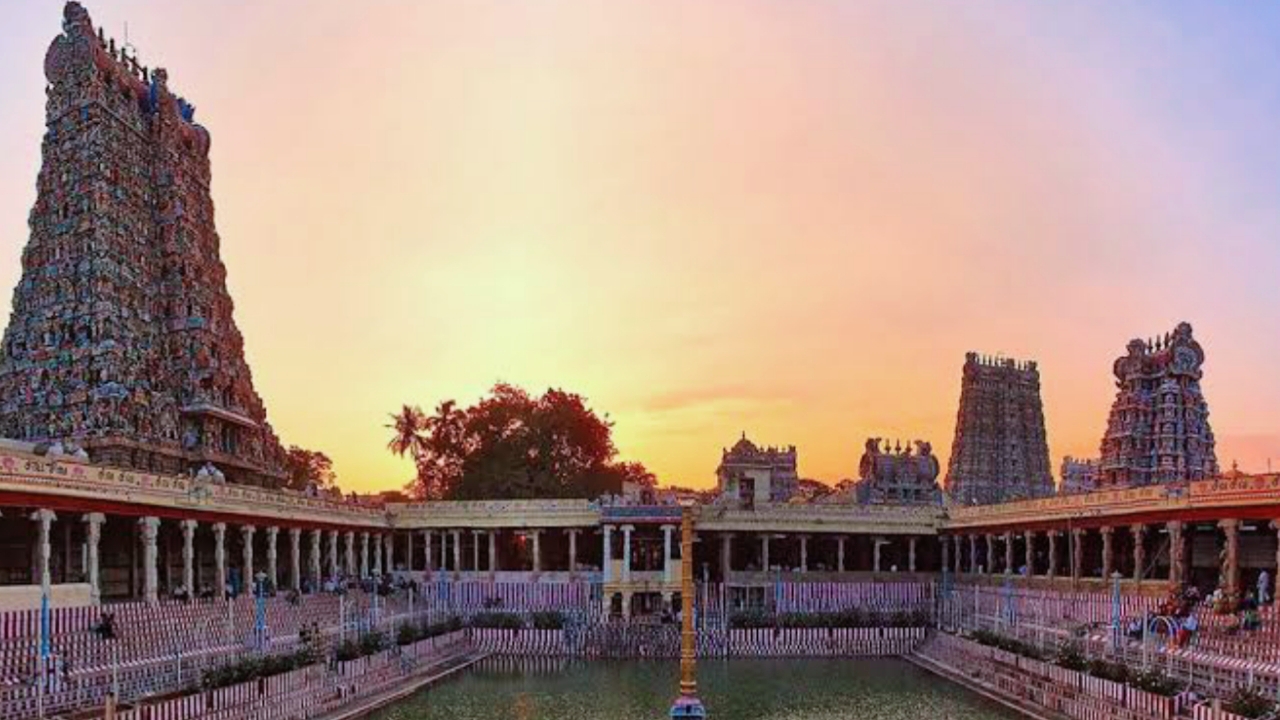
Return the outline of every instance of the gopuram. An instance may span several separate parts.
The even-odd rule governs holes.
[[[270,486],[280,481],[283,454],[245,360],[242,337],[234,321],[214,222],[209,155],[210,133],[195,121],[195,107],[170,89],[166,70],[147,68],[95,28],[80,4],[67,4],[62,33],[49,46],[44,65],[47,82],[46,127],[36,203],[30,215],[30,237],[23,254],[23,275],[15,290],[0,363],[0,432],[4,437],[45,444],[70,454],[82,449],[97,463],[179,475],[212,465],[218,478]]]
[[[965,505],[994,503],[1017,499],[1042,497],[1055,493],[1051,474],[1038,367],[1034,361],[1022,362],[1007,358],[991,358],[971,352],[966,355],[954,439],[945,482],[946,491],[955,503]]]
[[[1126,354],[1115,361],[1113,368],[1118,388],[1101,445],[1099,487],[1109,488],[1168,483],[1212,477],[1218,473],[1214,437],[1208,421],[1208,406],[1200,387],[1205,352],[1193,337],[1191,325],[1179,323],[1172,333],[1146,341],[1135,339],[1128,342]]]
[[[1232,698],[1252,692],[1268,703],[1280,694],[1280,619],[1274,601],[1280,556],[1280,474],[1219,473],[1201,387],[1203,352],[1185,323],[1160,340],[1132,343],[1114,368],[1119,386],[1099,461],[1064,465],[1064,484],[1076,492],[1053,496],[1037,364],[967,355],[945,491],[936,487],[941,464],[928,443],[866,441],[856,483],[822,496],[801,494],[796,446],[759,447],[744,436],[719,457],[714,492],[659,488],[598,498],[399,502],[325,496],[279,487],[281,452],[245,363],[213,224],[207,133],[161,69],[146,68],[94,28],[84,8],[72,1],[47,56],[47,129],[29,240],[0,359],[0,667],[0,720],[55,717],[173,720],[320,719],[372,706],[482,657],[675,658],[681,650],[717,657],[908,657],[947,678],[1041,715],[1082,720],[1239,720]]]

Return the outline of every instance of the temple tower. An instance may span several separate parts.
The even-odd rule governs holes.
[[[1183,321],[1171,334],[1152,340],[1135,339],[1129,342],[1126,354],[1115,361],[1113,368],[1117,381],[1117,394],[1109,415],[1107,429],[1101,443],[1100,487],[1120,487],[1203,479],[1218,473],[1214,437],[1208,421],[1208,406],[1200,387],[1204,351],[1193,337],[1191,326]]]
[[[984,504],[1050,495],[1055,491],[1051,474],[1038,370],[1035,361],[1021,362],[1010,359],[981,357],[973,352],[966,354],[955,434],[945,482],[946,489],[954,502],[965,504]]]
[[[64,8],[63,30],[46,53],[47,107],[37,199],[29,218],[30,234],[0,358],[0,432],[11,439],[80,445],[96,461],[153,471],[182,472],[211,464],[231,480],[274,485],[282,476],[283,453],[253,385],[227,291],[210,190],[209,133],[194,121],[195,108],[170,90],[165,70],[150,70],[94,28],[84,7],[70,1]]]

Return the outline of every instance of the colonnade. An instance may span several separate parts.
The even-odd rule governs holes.
[[[1053,579],[1125,578],[1133,581],[1164,580],[1178,586],[1192,581],[1192,567],[1188,558],[1192,535],[1210,526],[1215,533],[1217,586],[1225,592],[1239,596],[1250,588],[1243,587],[1241,533],[1244,528],[1275,534],[1276,540],[1275,563],[1270,565],[1273,579],[1280,564],[1280,520],[1242,520],[1237,517],[1200,521],[1170,520],[1161,523],[1134,523],[1066,528],[945,533],[942,537],[943,565],[956,574],[1020,576]],[[1164,571],[1159,578],[1155,571],[1162,566]]]

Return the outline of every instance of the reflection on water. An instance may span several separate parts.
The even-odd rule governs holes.
[[[712,720],[976,720],[1018,718],[1014,713],[902,661],[886,659],[846,660],[742,660],[705,660],[699,663],[700,694]],[[372,720],[652,720],[664,719],[675,692],[679,664],[673,661],[534,661],[491,660],[372,716]]]

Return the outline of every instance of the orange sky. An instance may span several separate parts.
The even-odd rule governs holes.
[[[945,461],[952,436],[963,354],[969,349],[1040,361],[1054,471],[1064,454],[1095,455],[1113,392],[1110,364],[1129,338],[1165,332],[1186,318],[1207,350],[1206,388],[1222,464],[1261,470],[1280,450],[1280,333],[1276,333],[1280,157],[1275,150],[1276,78],[1249,74],[1276,46],[1260,17],[1109,12],[1106,5],[1050,8],[1023,2],[928,3],[614,2],[155,2],[89,1],[94,19],[119,38],[125,21],[145,63],[165,66],[213,135],[214,197],[236,315],[270,418],[285,441],[328,451],[348,489],[398,487],[412,469],[386,452],[386,415],[404,402],[473,401],[496,381],[579,391],[613,418],[623,455],[646,462],[665,482],[710,485],[720,450],[745,429],[758,442],[798,445],[801,474],[831,481],[853,475],[866,436],[927,437]],[[33,196],[43,115],[41,60],[61,21],[57,3],[17,0],[14,21],[0,31],[0,287],[13,287]]]

